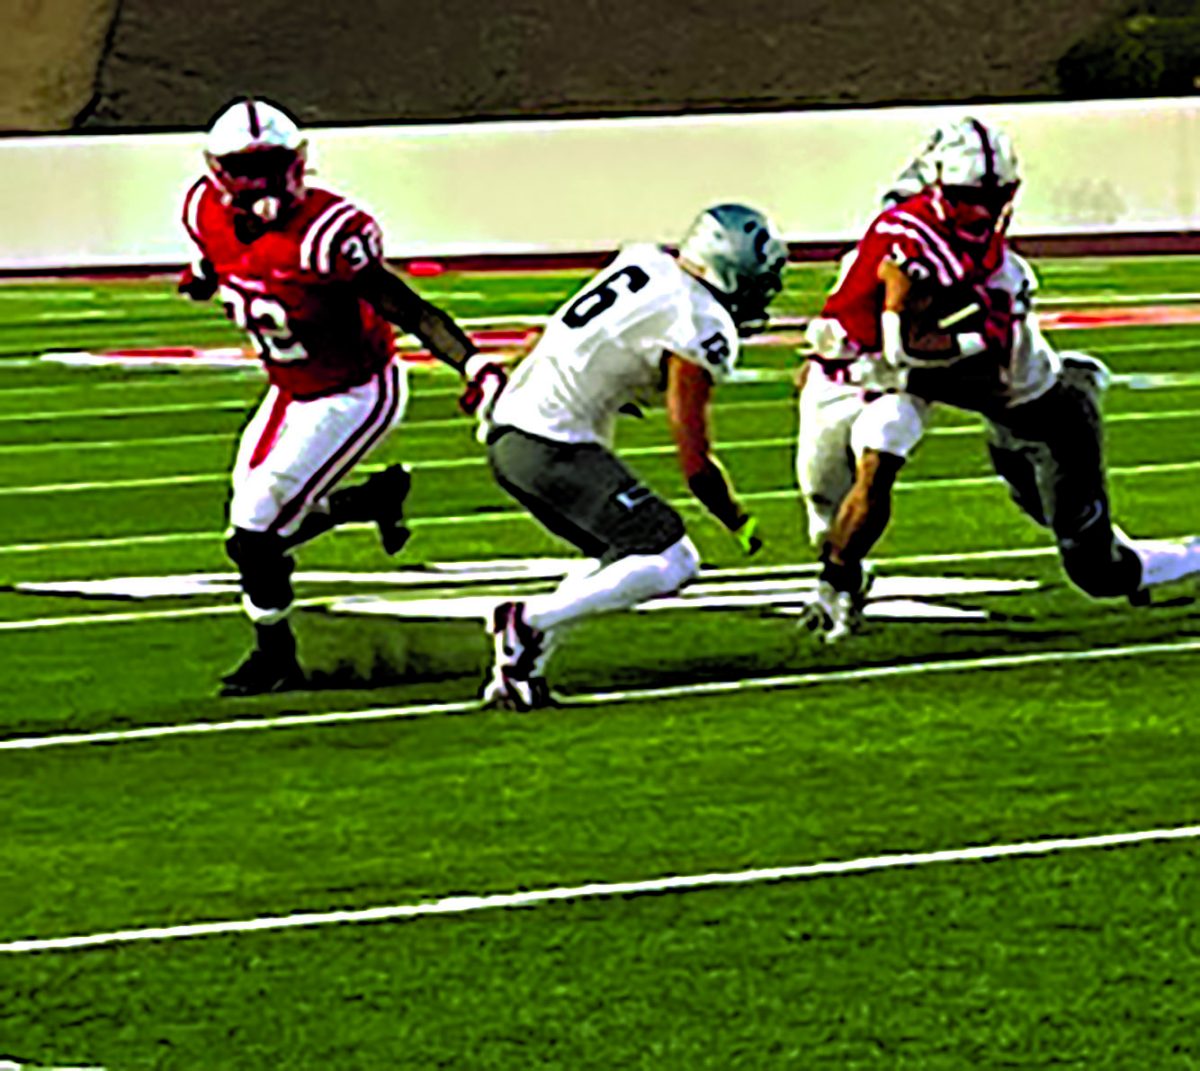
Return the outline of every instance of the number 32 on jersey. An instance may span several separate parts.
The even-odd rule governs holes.
[[[307,360],[309,355],[301,343],[297,341],[289,325],[285,306],[277,299],[232,283],[219,286],[219,295],[227,315],[236,325],[249,333],[261,359],[271,362],[284,363]]]

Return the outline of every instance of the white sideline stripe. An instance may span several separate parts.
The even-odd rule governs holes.
[[[167,476],[0,487],[0,496],[29,495],[176,486],[229,480],[229,473],[223,472]],[[487,467],[486,456],[457,458],[417,460],[407,462],[415,471]],[[1170,419],[1189,419],[1200,416],[1200,410],[1165,410],[1156,412],[1115,414],[1106,418],[1107,423],[1139,422]],[[795,445],[794,436],[731,441],[720,444],[719,450],[730,452],[751,449],[767,449]],[[90,448],[129,445],[211,440],[228,436],[208,435],[163,439],[130,440],[125,443],[76,443]],[[673,444],[623,449],[620,453],[625,457],[673,455],[677,450]],[[982,424],[936,427],[927,434],[938,436],[961,436],[982,434]],[[0,447],[0,453],[45,449],[42,445],[22,444],[16,447]],[[949,479],[900,483],[897,487],[934,483],[949,484]],[[365,473],[384,468],[382,464],[359,466],[358,471]],[[968,480],[987,482],[996,478],[990,476],[962,478]],[[1109,473],[1119,473],[1119,467]]]
[[[14,496],[129,489],[196,484],[229,480],[229,473],[204,473],[176,475],[161,477],[132,478],[104,481],[84,481],[80,482],[0,487],[0,496]]]
[[[0,621],[0,632],[28,631],[68,627],[129,623],[142,621],[242,613],[241,603],[157,610],[125,611],[110,613],[85,613],[52,617]],[[978,561],[992,561],[1006,559],[1023,559],[1054,556],[1058,552],[1053,546],[958,553],[942,553],[872,558],[870,564],[892,566],[957,564]],[[336,600],[338,595],[297,599],[294,605],[299,607],[319,605]],[[752,576],[776,571],[777,565],[736,569],[738,575]],[[801,568],[804,573],[816,573],[820,564],[815,562]]]
[[[239,399],[225,399],[206,402],[143,406],[123,408],[100,408],[69,410],[56,410],[0,414],[0,422],[32,422],[74,418],[101,418],[158,415],[215,410],[231,411],[235,410],[248,411],[260,403],[261,398],[248,397]],[[407,429],[450,426],[454,425],[469,429],[474,426],[466,415],[450,418],[411,421],[399,426]],[[439,391],[435,392],[419,392],[423,397],[433,393],[460,393]]]
[[[99,417],[196,411],[214,408],[231,409],[253,404],[252,399],[178,404],[174,406],[153,406],[107,409],[100,408],[0,414],[0,422],[29,421],[65,418]],[[118,383],[108,382],[88,386],[87,390],[104,389],[123,389],[128,386],[145,387],[180,387],[186,382],[211,383],[227,381],[230,375],[240,378],[260,378],[258,366],[231,369],[220,377],[198,370],[183,370],[182,375],[196,378],[182,381],[178,376],[152,380],[133,380]],[[1099,355],[1199,349],[1200,338],[1189,340],[1109,345],[1099,344],[1086,351]],[[789,380],[794,376],[795,368],[741,368],[729,382],[736,387],[766,380]],[[51,393],[77,391],[86,386],[80,383],[23,387],[0,387],[0,395],[32,393]],[[0,368],[41,366],[41,359],[0,358]],[[419,391],[417,396],[449,396],[461,393],[460,388],[431,388]],[[1125,373],[1114,376],[1114,383],[1123,384],[1144,374]],[[1136,325],[1121,325],[1120,329],[1136,330]],[[463,423],[461,419],[441,423]]]
[[[182,445],[209,442],[233,442],[233,433],[204,433],[188,435],[109,440],[62,440],[34,443],[0,444],[0,454],[32,454],[61,450],[105,450],[132,447]],[[1179,409],[1108,413],[1105,417],[1105,424],[1193,418],[1200,416],[1199,409]],[[932,428],[925,434],[939,436],[954,436],[980,433],[984,425],[977,423],[948,425]],[[719,408],[721,412],[736,409],[780,408],[788,399],[773,398],[722,404]],[[753,446],[780,445],[794,445],[795,435],[790,437],[718,444],[721,449],[734,449]],[[483,459],[467,458],[411,462],[417,467],[444,468],[486,463]],[[466,426],[458,419],[451,421],[415,421],[401,424],[397,430],[401,433],[407,428],[422,427],[428,424]],[[624,449],[621,456],[675,451],[672,446]],[[786,404],[782,411],[792,414],[792,407]]]
[[[181,374],[172,377],[138,378],[92,383],[81,381],[77,382],[28,386],[16,386],[0,385],[0,396],[35,394],[39,395],[75,392],[88,394],[97,391],[150,388],[161,389],[176,389],[215,386],[230,386],[230,379],[239,377],[252,378],[246,374],[252,372],[257,374],[253,378],[259,378],[261,370],[252,366],[245,369],[230,369],[217,373],[210,370],[194,370],[180,369]],[[4,1068],[0,1063],[0,1071]]]
[[[109,624],[126,623],[150,619],[172,619],[203,616],[213,616],[242,613],[242,608],[240,604],[180,608],[150,611],[134,611],[94,614],[85,614],[0,622],[0,632],[23,631],[67,627],[86,624]],[[312,600],[297,600],[293,605],[304,606]]]
[[[746,691],[787,690],[814,686],[905,677],[923,673],[950,673],[975,670],[1003,670],[1050,663],[1087,662],[1150,655],[1169,655],[1200,650],[1200,639],[1075,650],[1058,650],[898,664],[697,683],[565,696],[568,707],[656,701]],[[139,728],[0,740],[0,751],[27,751],[54,747],[111,743],[213,733],[319,726],[328,724],[486,713],[478,699],[457,702],[326,712],[221,722],[187,723]]]
[[[33,1064],[24,1064],[7,1060],[0,1060],[0,1071],[106,1071],[105,1067],[92,1065],[84,1066],[74,1066],[70,1067],[54,1065],[47,1065],[39,1063]]]
[[[1104,305],[1135,305],[1144,303],[1165,302],[1191,303],[1200,301],[1200,292],[1181,292],[1144,293],[1134,294],[1069,292],[1037,298],[1035,304],[1039,306]]]
[[[59,440],[35,443],[0,444],[0,453],[34,453],[64,449],[81,450],[104,449],[118,449],[130,446],[153,446],[220,441],[232,444],[236,438],[236,431],[232,430],[228,432],[115,440]],[[469,430],[471,426],[465,416],[460,418],[409,421],[399,425],[398,430],[453,426]],[[236,404],[248,411],[255,405],[253,398]],[[457,394],[457,391],[424,392],[424,393]],[[233,408],[234,403],[229,403],[225,408]],[[759,405],[763,403],[756,402],[747,404]],[[199,410],[210,407],[198,406]]]
[[[60,450],[85,451],[119,449],[134,447],[180,445],[219,441],[232,444],[233,438],[229,433],[209,433],[204,434],[113,440],[61,440],[49,442],[10,444],[0,445],[0,454],[32,454]]]
[[[259,398],[248,397],[235,399],[215,399],[210,401],[127,407],[50,410],[27,412],[0,413],[0,423],[36,422],[69,419],[151,416],[214,410],[229,411],[248,410],[254,407]],[[1156,377],[1164,377],[1163,387],[1179,388],[1200,384],[1200,374],[1186,372],[1171,373],[1120,373],[1113,376],[1114,385],[1150,387]],[[740,370],[741,376],[729,381],[736,386],[752,385],[764,382],[787,382],[794,377],[795,369],[753,368]],[[464,415],[448,418],[407,421],[399,426],[401,430],[419,430],[454,426],[468,428],[472,425]],[[1200,339],[1187,343],[1127,346],[1110,348],[1098,347],[1088,351],[1097,355],[1105,355],[1133,350],[1200,349]],[[792,400],[776,398],[755,401],[718,403],[719,408],[780,404]],[[416,391],[415,397],[457,396],[461,390],[435,388]],[[0,358],[0,367],[11,362]],[[98,384],[97,386],[117,386],[117,384]],[[46,444],[47,449],[56,444]]]
[[[517,892],[451,896],[433,901],[350,910],[299,913],[288,915],[125,930],[56,938],[20,940],[0,944],[0,953],[30,953],[172,939],[355,923],[410,919],[427,916],[463,914],[482,910],[505,909],[572,900],[619,897],[779,882],[937,864],[1047,855],[1055,852],[1122,847],[1146,843],[1181,841],[1200,837],[1200,825],[1061,838],[993,845],[859,857],[846,860],[614,882],[595,882],[577,886],[561,886]]]
[[[895,491],[922,491],[934,489],[949,489],[992,485],[1003,486],[1003,481],[996,475],[987,476],[934,478],[904,482],[899,480],[894,486]],[[1114,466],[1107,469],[1108,476],[1156,475],[1165,473],[1184,472],[1200,469],[1200,460],[1190,462],[1162,463],[1127,466]],[[785,490],[743,493],[740,497],[747,500],[762,501],[798,496],[798,492],[794,488]],[[699,507],[699,502],[684,501],[673,503],[680,509]],[[443,520],[438,517],[425,522]]]
[[[99,417],[103,418],[169,414],[196,411],[246,409],[253,401],[240,400],[216,400],[198,403],[186,403],[116,408],[98,408],[71,410],[55,410],[0,414],[0,422],[27,422],[73,418]]]
[[[195,531],[149,535],[57,541],[53,542],[0,545],[0,555],[54,551],[81,550],[221,539],[221,533],[214,531]],[[518,521],[536,524],[532,516],[520,510],[505,508],[476,514],[417,517],[406,522],[411,529],[463,526]],[[995,475],[973,477],[924,479],[896,483],[897,491],[922,491],[995,485],[1002,488],[1004,482]],[[1200,461],[1110,467],[1107,471],[1109,477],[1140,475],[1156,475],[1195,471],[1200,468]],[[766,501],[797,498],[799,493],[794,487],[778,490],[743,493],[740,497],[749,501]],[[693,511],[703,509],[697,501],[676,499],[670,502],[676,509]],[[338,531],[368,529],[370,524],[346,524]]]

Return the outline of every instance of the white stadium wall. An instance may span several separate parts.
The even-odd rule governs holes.
[[[698,209],[719,200],[740,199],[767,209],[794,243],[845,241],[858,235],[881,191],[939,121],[969,113],[1000,124],[1012,134],[1025,172],[1012,234],[1048,236],[1200,232],[1197,199],[1200,100],[1169,100],[940,107],[580,121],[529,121],[399,127],[319,129],[309,132],[313,179],[361,201],[383,224],[389,257],[578,253],[606,252],[629,240],[674,241]],[[0,231],[0,272],[177,265],[190,258],[179,221],[180,200],[202,166],[200,134],[14,138],[0,140],[0,190],[7,213]]]

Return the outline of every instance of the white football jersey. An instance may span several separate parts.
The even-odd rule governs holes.
[[[683,270],[673,256],[654,245],[631,245],[555,313],[534,349],[518,366],[497,401],[491,418],[494,425],[507,425],[547,439],[571,442],[599,442],[611,446],[617,411],[626,403],[640,401],[665,388],[663,358],[668,352],[701,366],[718,382],[733,372],[740,342],[731,315],[699,280]]]
[[[1038,285],[1031,266],[1022,257],[1007,249],[1001,265],[986,281],[986,287],[1002,290],[1010,294],[1015,318],[1012,349],[1007,376],[1007,406],[1013,407],[1032,401],[1050,389],[1061,371],[1061,359],[1041,330],[1037,315],[1032,311],[1033,297]]]

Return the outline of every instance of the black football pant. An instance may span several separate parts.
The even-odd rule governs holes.
[[[1141,560],[1114,534],[1106,485],[1101,414],[1093,381],[1068,370],[1049,392],[1035,400],[991,418],[990,452],[995,470],[1007,483],[1015,503],[1037,523],[1053,530],[1065,572],[1075,585],[1092,597],[1128,597],[1137,592],[1141,581]]]

